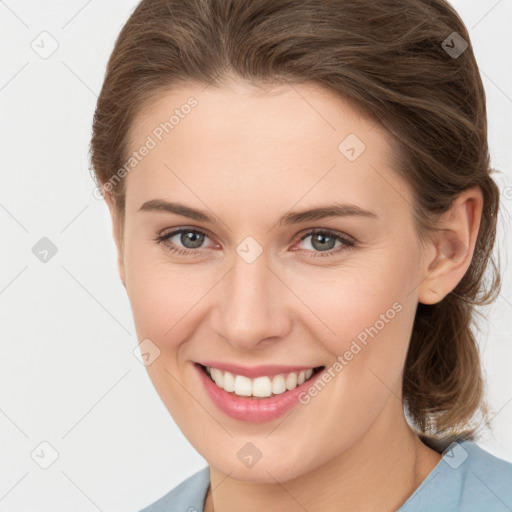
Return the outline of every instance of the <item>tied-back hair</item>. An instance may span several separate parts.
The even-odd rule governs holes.
[[[476,246],[470,267],[454,290],[434,305],[418,304],[403,376],[403,399],[411,425],[423,435],[474,438],[476,417],[486,414],[480,358],[475,332],[477,307],[495,301],[501,285],[499,267],[493,256],[500,192],[492,177],[488,144],[485,94],[467,28],[447,0],[304,0],[143,0],[135,9],[119,35],[110,58],[94,117],[90,156],[96,182],[101,188],[129,159],[129,135],[136,115],[149,103],[174,87],[195,83],[219,87],[237,79],[261,85],[315,83],[335,93],[385,129],[394,144],[394,170],[407,181],[413,191],[415,224],[422,243],[435,231],[435,220],[449,209],[455,197],[467,188],[477,186],[482,190],[484,204]],[[123,237],[125,180],[119,181],[112,189]],[[450,48],[464,40],[469,46],[456,57],[446,50],[446,39]]]

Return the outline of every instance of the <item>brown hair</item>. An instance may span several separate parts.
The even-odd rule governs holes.
[[[476,428],[470,428],[477,412],[485,413],[479,351],[472,328],[477,306],[493,301],[499,292],[500,274],[493,256],[500,192],[491,175],[484,90],[466,26],[454,10],[445,0],[381,0],[375,3],[364,0],[144,0],[138,5],[120,33],[111,56],[94,117],[91,158],[98,185],[103,187],[129,159],[129,134],[134,119],[144,106],[173,86],[195,83],[223,86],[232,77],[257,84],[318,83],[351,102],[386,129],[394,141],[397,172],[409,182],[415,197],[414,212],[422,242],[434,230],[436,217],[449,209],[455,197],[468,187],[480,186],[485,201],[472,264],[455,289],[436,305],[418,305],[404,372],[403,394],[410,420],[420,433],[439,435],[463,430],[470,439]],[[123,235],[125,180],[120,180],[112,189]],[[491,271],[490,283],[483,279],[486,268]],[[459,55],[449,54],[453,48],[463,51]]]

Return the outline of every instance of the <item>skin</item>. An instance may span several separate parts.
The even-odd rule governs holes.
[[[205,510],[218,512],[276,510],[317,512],[326,510],[393,511],[400,507],[433,469],[442,456],[424,445],[405,421],[401,396],[403,368],[417,304],[436,304],[457,285],[471,262],[481,215],[482,195],[478,189],[465,190],[438,223],[444,229],[426,245],[419,241],[412,215],[413,193],[391,166],[393,148],[386,132],[343,100],[314,84],[282,85],[267,91],[239,81],[219,88],[196,85],[163,93],[137,116],[130,138],[132,150],[141,146],[154,128],[193,95],[199,103],[126,177],[126,213],[122,240],[116,233],[120,225],[113,198],[106,194],[118,251],[120,276],[129,296],[139,341],[149,338],[162,352],[147,368],[156,390],[185,436],[210,465],[211,483]],[[227,417],[211,403],[193,367],[193,361],[220,360],[245,365],[280,364],[330,367],[364,329],[373,325],[396,301],[403,307],[315,398],[278,419],[254,425]],[[333,217],[283,226],[276,224],[281,214],[344,201],[375,212],[377,217]],[[174,201],[215,214],[214,224],[171,213],[138,211],[143,203],[153,199]],[[184,248],[179,234],[159,245],[156,236],[182,227],[200,229],[208,234],[197,254],[180,255],[168,249],[171,244]],[[335,254],[341,242],[327,246],[332,255],[326,257],[314,236],[299,240],[312,229],[329,229],[356,242]],[[354,162],[349,161],[337,148],[348,134],[356,134],[367,148]],[[254,238],[264,251],[253,263],[247,263],[235,250],[248,235]],[[252,442],[263,455],[253,467],[245,467],[236,454],[247,442]]]

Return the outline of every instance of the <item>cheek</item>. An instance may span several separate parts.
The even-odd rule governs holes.
[[[414,294],[410,294],[414,280],[414,257],[407,260],[397,258],[391,251],[386,252],[382,250],[349,260],[338,268],[321,269],[308,269],[287,277],[297,295],[305,305],[302,309],[309,324],[315,323],[320,325],[315,334],[329,344],[330,351],[337,354],[348,349],[352,340],[358,340],[364,345],[365,341],[377,336],[381,338],[389,336],[395,338],[397,333],[408,329],[410,321],[404,321],[404,317],[414,316]]]
[[[127,285],[127,290],[139,339],[143,337],[153,337],[166,345],[172,345],[172,340],[176,338],[175,330],[181,326],[182,320],[188,319],[188,314],[194,312],[194,306],[199,304],[201,298],[214,283],[214,276],[194,265],[183,265],[171,264],[164,250],[158,246],[148,246],[148,241],[127,240],[127,247],[126,256],[124,261]]]
[[[389,395],[391,388],[398,396],[401,392],[401,378],[417,304],[414,293],[410,293],[414,283],[415,261],[412,250],[407,258],[401,257],[388,250],[359,258],[357,262],[338,269],[329,269],[329,279],[319,276],[328,275],[325,271],[315,279],[308,275],[301,281],[297,280],[297,287],[293,289],[310,309],[303,308],[309,326],[315,326],[310,330],[314,339],[319,340],[332,357],[331,362],[332,386],[344,407],[340,409],[357,411],[364,417],[370,417],[378,411]],[[332,411],[337,421],[344,421],[337,412]]]
[[[200,287],[200,282],[185,265],[181,266],[162,263],[161,258],[155,258],[149,250],[144,251],[135,247],[125,261],[127,280],[127,291],[132,310],[138,341],[149,339],[159,350],[159,354],[146,368],[151,381],[171,414],[178,424],[186,424],[190,414],[190,394],[184,389],[183,382],[187,381],[186,371],[191,371],[183,365],[185,354],[181,349],[182,344],[192,336],[199,319],[201,297],[205,295],[204,281]]]

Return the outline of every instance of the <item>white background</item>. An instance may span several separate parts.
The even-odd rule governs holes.
[[[180,433],[152,386],[144,366],[131,353],[137,344],[128,298],[118,276],[110,219],[106,205],[92,195],[94,187],[88,168],[88,151],[94,107],[114,40],[137,2],[87,0],[47,1],[8,0],[0,3],[1,64],[0,85],[1,126],[0,247],[0,323],[1,327],[0,390],[0,511],[136,511],[152,502],[207,463]],[[483,310],[489,319],[480,336],[490,399],[495,416],[493,427],[478,444],[497,456],[512,461],[512,306],[511,271],[506,264],[512,241],[510,218],[512,211],[512,30],[512,0],[459,0],[452,2],[469,28],[487,95],[490,145],[492,165],[504,173],[497,180],[508,196],[503,199],[499,238],[504,284],[498,302]],[[40,468],[30,455],[45,440],[58,452],[58,459],[47,469]],[[57,51],[44,60],[30,46],[46,30],[58,43]],[[48,237],[59,250],[47,263],[42,263],[31,250],[42,237]],[[46,458],[51,452],[42,445]]]

